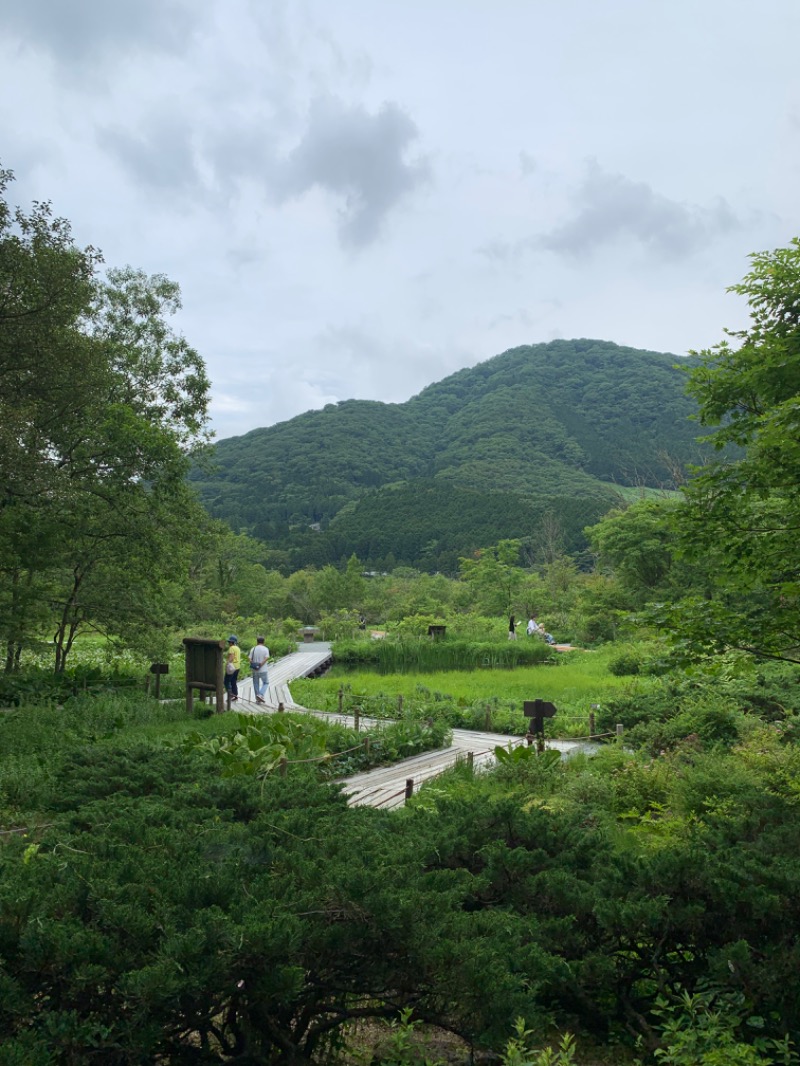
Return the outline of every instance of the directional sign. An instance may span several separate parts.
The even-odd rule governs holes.
[[[539,719],[546,717],[553,717],[556,713],[556,708],[553,703],[537,699],[533,701],[525,701],[523,704],[523,709],[525,716],[530,718]]]

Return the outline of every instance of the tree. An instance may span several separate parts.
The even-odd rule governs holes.
[[[749,327],[740,331],[726,331],[739,347],[726,340],[699,355],[702,361],[689,375],[689,393],[698,401],[700,422],[716,428],[708,438],[721,453],[719,460],[697,471],[685,490],[685,502],[676,518],[682,556],[705,566],[711,586],[706,597],[685,601],[665,620],[702,650],[733,646],[759,656],[800,662],[800,536],[800,259],[800,239],[795,238],[788,247],[752,256],[752,270],[730,290],[746,298],[752,318]],[[743,454],[731,456],[730,447],[745,449]]]
[[[665,501],[643,500],[622,510],[616,509],[586,532],[600,568],[610,567],[621,586],[629,594],[631,607],[636,607],[671,592],[671,577],[674,565],[675,536],[669,520],[670,504]]]
[[[511,610],[523,578],[523,572],[519,566],[520,540],[502,540],[495,546],[475,552],[473,558],[461,558],[460,563],[461,579],[472,586],[477,608],[487,614],[506,614]]]
[[[5,579],[0,594],[0,629],[6,641],[6,669],[16,666],[22,644],[50,623],[54,636],[56,670],[62,670],[78,629],[89,623],[110,633],[125,633],[161,612],[152,608],[182,569],[197,512],[185,484],[191,455],[205,443],[209,383],[201,357],[166,322],[179,306],[178,286],[162,276],[149,277],[129,268],[99,276],[100,255],[92,248],[77,248],[67,221],[53,217],[48,204],[37,204],[29,214],[11,209],[3,197],[13,175],[0,170],[0,394],[0,568]]]

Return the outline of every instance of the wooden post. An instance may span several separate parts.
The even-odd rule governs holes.
[[[281,758],[279,765],[279,771],[281,778],[285,778],[287,775],[288,764],[288,760],[285,756]]]
[[[283,713],[285,709],[282,701],[279,701],[277,709],[278,713]]]
[[[398,698],[398,717],[402,717],[403,711],[403,695],[399,693]]]
[[[406,779],[405,792],[405,799],[407,800],[411,798],[413,794],[414,788],[414,778]]]
[[[364,738],[365,755],[369,756],[370,752],[370,738],[368,734]]]
[[[151,675],[148,673],[146,677],[146,695],[149,696],[150,692],[151,679]]]
[[[467,754],[467,765],[470,771],[474,771],[474,752],[470,751]]]
[[[342,715],[344,691],[341,687],[338,691],[338,713]]]
[[[616,723],[616,733],[617,739],[621,740],[623,736],[624,730],[624,726],[620,723]]]
[[[589,717],[589,736],[595,736],[596,726],[595,715],[594,711],[591,711]]]
[[[355,731],[359,731],[360,727],[360,707],[355,705],[354,710],[354,727]]]
[[[155,675],[155,699],[158,700],[160,699],[160,683],[161,673],[159,670]]]
[[[491,728],[491,705],[487,704],[485,708],[485,730],[490,732]]]

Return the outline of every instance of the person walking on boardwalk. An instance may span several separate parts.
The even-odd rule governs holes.
[[[228,693],[232,702],[238,701],[238,689],[237,682],[241,660],[241,653],[238,643],[238,638],[234,635],[230,635],[227,641],[228,645],[228,650],[226,658],[224,680],[224,686]]]
[[[269,657],[269,650],[265,643],[264,636],[258,636],[256,645],[249,651],[249,659],[252,672],[253,685],[256,703],[265,704],[264,695],[268,689],[268,682],[267,661]]]
[[[516,628],[519,623],[515,623],[515,616],[511,615],[509,619],[508,640],[517,640],[517,635]]]

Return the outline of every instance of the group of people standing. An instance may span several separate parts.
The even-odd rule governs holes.
[[[257,641],[248,654],[248,660],[252,675],[256,703],[265,704],[264,696],[269,686],[267,664],[269,657],[269,651],[263,636],[258,636]],[[230,697],[231,702],[237,701],[239,697],[237,684],[241,665],[241,651],[238,640],[234,634],[227,638],[228,649],[225,661],[224,686]]]
[[[555,644],[555,640],[550,633],[545,630],[544,626],[539,623],[532,614],[526,626],[526,632],[528,636],[536,636],[542,638],[549,644]],[[509,625],[508,640],[517,640],[517,628],[521,623],[515,621],[515,616],[511,615],[509,619]]]

